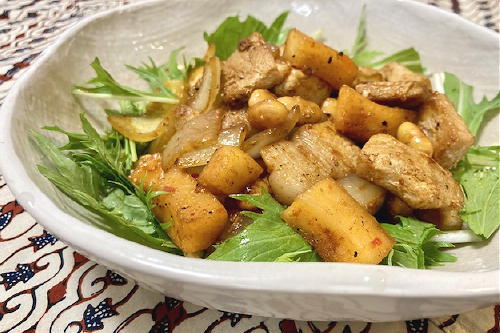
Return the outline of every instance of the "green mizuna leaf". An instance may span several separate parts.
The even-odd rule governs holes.
[[[255,32],[261,33],[264,39],[269,42],[275,44],[279,44],[285,40],[287,34],[283,29],[284,24],[288,16],[288,12],[284,12],[276,18],[269,28],[261,21],[250,15],[243,21],[240,21],[239,16],[233,16],[226,18],[223,22],[213,33],[209,34],[205,31],[204,36],[205,41],[209,44],[214,44],[216,48],[216,55],[222,60],[226,60],[237,48],[240,41]]]
[[[187,75],[188,67],[185,67],[185,71],[181,70],[177,60],[183,48],[178,48],[170,53],[167,63],[158,66],[151,57],[149,60],[150,64],[144,63],[139,67],[134,67],[126,64],[127,68],[133,71],[143,79],[149,83],[150,87],[153,92],[159,91],[162,95],[174,94],[165,87],[165,82],[172,80],[181,80],[183,81],[187,79]],[[195,64],[196,66],[196,59]]]
[[[391,224],[381,223],[382,227],[396,240],[396,244],[383,262],[388,265],[400,266],[410,268],[424,269],[432,266],[441,265],[442,262],[452,262],[457,261],[455,257],[440,250],[442,248],[454,247],[454,244],[443,242],[436,242],[431,239],[435,236],[442,233],[435,225],[423,222],[413,218],[400,217],[400,223],[395,225]]]
[[[356,37],[351,50],[345,51],[353,60],[358,66],[365,66],[377,69],[391,62],[397,62],[415,72],[422,73],[426,70],[421,64],[419,53],[413,48],[408,48],[397,52],[391,55],[381,58],[384,52],[371,50],[366,50],[368,42],[367,40],[366,23],[366,5],[364,5],[361,12]]]
[[[102,201],[104,206],[113,214],[122,216],[125,219],[129,221],[134,221],[134,226],[140,229],[147,234],[158,233],[162,232],[159,228],[158,224],[152,222],[154,219],[148,207],[135,195],[126,195],[124,191],[120,189],[116,189],[108,194]]]
[[[231,196],[236,199],[252,204],[261,209],[263,213],[245,212],[242,213],[253,221],[251,224],[238,234],[231,237],[216,246],[216,250],[207,259],[233,261],[250,261],[269,262],[278,261],[282,262],[303,261],[322,261],[319,257],[305,240],[291,228],[280,218],[280,214],[285,208],[272,198],[270,194],[264,191],[259,195],[246,195],[242,194]]]
[[[134,102],[127,100],[118,100],[120,108],[118,109],[105,109],[106,114],[111,115],[136,116],[140,116],[143,115],[147,112],[147,108],[148,102]]]
[[[484,95],[479,103],[475,103],[473,95],[473,87],[459,80],[459,78],[453,74],[449,73],[444,73],[444,91],[447,96],[454,105],[457,111],[465,121],[473,135],[476,135],[486,114],[490,112],[497,114],[500,110],[500,92],[489,101]]]
[[[104,178],[121,184],[132,191],[136,188],[127,177],[134,163],[137,159],[137,155],[134,142],[115,131],[109,133],[106,138],[102,138],[82,113],[80,119],[82,125],[83,133],[74,133],[68,132],[56,126],[49,127],[45,127],[45,129],[61,133],[67,135],[69,142],[60,149],[72,151],[71,156],[74,160],[92,165],[95,170],[99,171]]]
[[[349,54],[355,60],[365,49],[367,45],[366,21],[366,5],[363,5],[360,15],[357,31],[356,37],[353,45],[350,51],[343,52]]]
[[[104,183],[95,171],[87,165],[80,165],[67,156],[59,149],[46,137],[36,132],[32,132],[31,135],[32,138],[44,155],[52,164],[57,173],[43,166],[39,166],[40,171],[45,175],[54,176],[50,178],[57,179],[60,185],[71,184],[78,191],[86,194],[93,198],[98,197],[104,192]]]
[[[378,60],[379,56],[376,57],[370,61],[366,61],[363,63],[358,65],[362,66],[366,66],[378,69],[391,62],[396,62],[406,67],[414,72],[421,73],[425,72],[425,68],[421,65],[419,53],[413,48],[408,48],[397,52],[382,59]],[[372,53],[373,56],[376,53]],[[368,52],[373,52],[372,50]]]
[[[499,177],[500,169],[500,146],[493,146],[489,147],[472,147],[464,158],[458,164],[452,172],[457,181],[461,184],[465,194],[465,204],[461,214],[462,219],[466,222],[471,230],[476,234],[487,239],[500,227],[500,181]]]
[[[192,58],[189,62],[184,56],[183,60],[186,76],[190,73],[195,69],[204,65],[205,65],[206,61],[204,59],[196,57]]]
[[[57,127],[49,127],[50,130],[59,132],[68,136],[70,142],[59,149],[46,137],[36,132],[31,135],[34,141],[51,165],[38,165],[38,170],[49,180],[71,199],[103,219],[93,221],[97,226],[124,238],[161,250],[171,252],[177,252],[177,248],[161,228],[151,211],[152,207],[151,199],[155,194],[145,193],[133,185],[126,176],[133,163],[137,158],[134,145],[114,131],[103,139],[82,114],[81,118],[84,133],[73,133],[67,132]],[[70,151],[65,155],[64,150]]]
[[[77,95],[85,95],[90,97],[120,100],[127,100],[133,102],[161,102],[171,104],[175,104],[179,102],[176,96],[166,88],[156,93],[151,93],[138,90],[119,84],[102,66],[98,57],[91,64],[91,66],[95,72],[96,76],[87,82],[86,86],[78,85],[73,88],[73,93]]]

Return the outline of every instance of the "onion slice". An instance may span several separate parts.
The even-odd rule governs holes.
[[[245,138],[247,132],[247,128],[245,124],[236,124],[224,129],[224,123],[226,119],[223,122],[223,127],[219,134],[216,144],[187,153],[179,157],[176,164],[182,168],[189,168],[203,166],[207,164],[217,149],[224,145],[233,146],[237,147],[241,146]],[[229,118],[227,116],[231,112],[227,112],[225,118]]]
[[[111,115],[107,118],[114,129],[126,137],[137,142],[149,142],[159,137],[174,126],[174,117],[172,117],[175,105],[154,102],[148,105],[148,110],[145,115],[137,116]]]
[[[182,154],[200,148],[209,146],[216,142],[219,134],[224,113],[224,110],[220,109],[214,109],[189,121],[179,130],[175,133],[164,149],[162,155],[163,167],[166,169],[171,167]]]
[[[201,113],[204,113],[211,109],[215,102],[219,93],[220,88],[221,68],[220,60],[216,57],[212,57],[205,66],[203,75],[200,87],[195,97],[190,106]]]

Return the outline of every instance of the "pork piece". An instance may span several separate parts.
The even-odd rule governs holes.
[[[316,104],[321,105],[324,100],[330,96],[332,90],[330,86],[324,81],[315,76],[305,74],[304,72],[298,69],[292,69],[289,74],[282,83],[275,87],[274,91],[277,96],[298,96],[316,103]]]
[[[267,146],[261,150],[261,155],[265,163],[270,174],[268,178],[270,185],[276,199],[280,202],[287,205],[291,204],[297,195],[303,192],[320,180],[329,177],[327,173],[309,160],[297,147],[294,143],[287,141],[280,141]]]
[[[290,71],[290,67],[286,62],[276,59],[279,55],[277,48],[266,43],[263,39],[260,33],[256,32],[240,42],[238,48],[222,65],[222,74],[223,88],[222,97],[224,102],[233,107],[240,106],[247,101],[252,91],[259,88],[264,89],[270,88],[282,82]]]
[[[448,100],[446,96],[440,93],[434,92],[430,98],[421,106],[419,114],[418,124],[428,138],[431,142],[433,147],[433,159],[437,161],[441,166],[447,169],[451,169],[464,155],[473,144],[475,139],[461,117],[456,111],[452,103]]]
[[[396,82],[372,82],[362,83],[355,86],[356,91],[365,97],[377,103],[392,106],[397,106],[405,108],[412,108],[420,105],[429,97],[430,93],[429,89],[422,82],[414,81],[398,81]]]
[[[358,67],[358,72],[356,77],[353,83],[353,87],[361,83],[377,81],[384,81],[384,78],[382,74],[379,70],[374,69],[370,67],[366,67],[360,66],[362,67]]]
[[[412,208],[427,209],[448,207],[453,208],[461,208],[464,200],[462,191],[459,185],[453,178],[450,172],[444,169],[436,162],[425,154],[400,142],[390,135],[384,134],[373,135],[364,146],[357,162],[357,170],[356,174],[388,190],[403,200]]]
[[[421,83],[429,89],[433,89],[430,80],[426,76],[412,71],[406,67],[396,62],[391,62],[382,67],[379,71],[381,72],[385,80],[393,82],[402,81],[416,81]]]
[[[303,192],[320,180],[328,177],[339,178],[344,177],[354,172],[356,168],[355,164],[360,150],[354,143],[336,132],[332,123],[327,121],[319,124],[308,124],[301,127],[295,134],[291,141],[281,141],[267,146],[261,150],[261,155],[270,174],[269,179],[270,186],[278,201],[290,205],[297,195]]]
[[[460,216],[460,210],[452,208],[442,208],[440,209],[418,210],[415,211],[415,215],[420,219],[434,224],[441,230],[447,231],[450,230],[461,230],[463,222]]]
[[[305,156],[322,170],[322,173],[335,179],[341,178],[355,172],[356,168],[355,164],[361,149],[355,145],[352,141],[337,132],[333,123],[329,121],[316,124],[308,124],[299,128],[292,139],[292,141]]]
[[[390,193],[386,196],[385,205],[385,209],[388,214],[392,217],[399,216],[397,215],[408,217],[413,215],[413,209],[410,207],[402,200],[398,197],[391,193]]]

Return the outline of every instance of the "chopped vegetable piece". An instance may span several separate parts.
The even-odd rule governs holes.
[[[282,57],[289,62],[295,67],[309,71],[314,75],[322,79],[331,85],[334,89],[338,90],[343,85],[351,85],[356,77],[358,69],[356,65],[349,56],[337,51],[322,43],[317,41],[296,29],[292,29],[289,33],[285,45],[285,49]]]
[[[154,199],[155,206],[154,211],[156,217],[163,223],[168,223],[167,233],[177,245],[181,248],[185,255],[193,255],[210,247],[221,234],[227,222],[228,216],[224,207],[213,194],[199,187],[197,181],[179,168],[172,168],[163,172],[160,154],[142,156],[129,177],[135,184],[143,186],[144,190],[165,191]]]
[[[147,108],[147,113],[135,116],[123,115],[109,115],[107,119],[114,129],[126,137],[137,142],[149,142],[159,137],[174,127],[175,115],[173,111],[175,105],[154,102],[149,104]]]
[[[377,264],[383,260],[391,250],[395,241],[383,230],[373,216],[368,213],[342,186],[330,179],[326,178],[298,196],[292,204],[280,215],[286,223],[299,232],[315,249],[325,261],[362,263]]]
[[[321,261],[310,245],[281,219],[280,215],[285,208],[275,201],[267,191],[263,190],[260,195],[242,194],[234,195],[230,196],[235,199],[243,201],[262,209],[262,213],[247,212],[243,212],[244,215],[253,220],[253,222],[241,232],[227,239],[220,244],[215,246],[215,251],[207,257],[207,259],[233,261],[303,261],[307,262],[314,261]]]
[[[198,181],[213,193],[218,194],[225,194],[225,195],[238,193],[242,191],[244,187],[256,181],[259,176],[263,171],[262,167],[250,156],[239,148],[230,146],[221,146],[212,156],[210,161],[200,174]]]
[[[338,131],[357,142],[364,143],[373,135],[381,133],[386,133],[396,137],[397,130],[402,123],[407,121],[412,122],[416,121],[417,114],[415,111],[381,105],[374,103],[351,88],[347,86],[343,86],[340,91],[337,101],[336,111],[333,115],[333,121]]]

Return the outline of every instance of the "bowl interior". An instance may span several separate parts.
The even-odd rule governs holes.
[[[93,76],[89,63],[97,56],[118,81],[131,84],[141,84],[134,74],[124,68],[124,64],[138,65],[150,56],[157,62],[164,62],[171,50],[185,45],[186,57],[202,55],[206,49],[202,36],[203,31],[212,31],[227,16],[237,14],[251,14],[268,23],[284,10],[291,10],[287,26],[296,27],[308,33],[322,29],[327,43],[337,49],[350,48],[355,36],[359,14],[364,1],[324,1],[320,0],[292,1],[191,1],[172,0],[136,6],[99,17],[78,30],[73,30],[72,36],[59,43],[49,56],[42,59],[28,81],[24,81],[12,104],[15,109],[12,118],[10,135],[16,152],[29,178],[61,209],[80,219],[82,224],[92,218],[77,205],[63,195],[37,172],[36,167],[44,158],[28,139],[29,130],[37,130],[46,125],[57,125],[70,130],[79,130],[78,114],[83,111],[82,105],[71,94],[72,85],[83,82]],[[498,89],[499,75],[498,39],[496,35],[472,24],[438,11],[428,9],[414,10],[420,5],[386,0],[374,2],[367,1],[367,27],[370,48],[388,53],[413,46],[421,53],[423,63],[429,72],[448,71],[454,73],[466,82],[475,86],[477,94],[494,94]],[[438,269],[450,271],[486,271],[498,269],[499,237],[498,232],[493,239],[481,245],[458,247],[450,251],[460,259],[455,263],[446,265]],[[107,128],[103,111],[96,105],[85,100],[85,108],[92,122],[100,129]],[[499,136],[497,118],[489,122],[479,140],[480,144],[497,144]],[[18,193],[23,199],[36,200],[29,192]],[[60,221],[60,228],[72,228],[69,221]],[[123,251],[127,252],[127,243],[124,239]],[[105,232],[95,229],[96,233]]]

